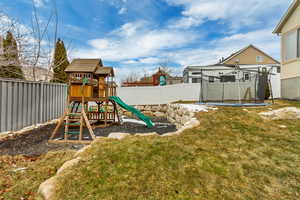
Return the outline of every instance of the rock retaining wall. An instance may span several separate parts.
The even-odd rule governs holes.
[[[169,121],[173,124],[175,124],[178,129],[182,128],[183,127],[192,119],[193,119],[195,113],[192,111],[191,111],[179,104],[168,104],[167,107],[165,115],[168,121]]]
[[[137,109],[141,111],[144,115],[148,116],[161,117],[165,117],[166,115],[168,105],[164,104],[162,105],[143,105],[133,106]],[[120,108],[121,114],[128,116],[132,116],[132,114],[128,111]]]
[[[165,118],[172,123],[175,124],[178,129],[182,127],[194,117],[195,112],[194,110],[190,109],[184,104],[165,104],[163,105],[142,105],[134,106],[134,107],[142,112],[145,116],[163,117]],[[121,109],[121,114],[128,116],[132,116],[132,113],[129,112],[123,109]],[[197,108],[198,106],[198,110],[195,111],[207,111],[203,106],[199,105],[195,107]]]

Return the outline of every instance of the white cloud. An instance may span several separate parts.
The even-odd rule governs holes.
[[[140,63],[151,64],[158,64],[164,61],[164,59],[156,57],[150,57],[146,58],[140,59]]]
[[[171,27],[180,28],[186,28],[199,25],[206,21],[211,20],[222,20],[228,22],[232,28],[238,28],[244,26],[263,23],[260,21],[260,17],[266,15],[273,13],[278,8],[288,5],[287,0],[247,0],[248,1],[242,0],[181,0],[166,0],[169,4],[177,6],[182,6],[184,10],[182,12],[182,17],[175,21],[171,22]]]
[[[278,37],[272,34],[272,29],[264,29],[260,30],[241,34],[236,34],[209,42],[209,47],[203,48],[198,48],[175,51],[166,55],[171,58],[177,63],[183,66],[192,65],[205,65],[214,64],[218,62],[221,57],[226,57],[250,44],[254,45],[268,54],[278,59],[279,57],[280,42]]]
[[[173,69],[180,75],[182,68],[188,65],[199,65],[216,64],[221,57],[226,57],[251,43],[275,58],[279,59],[280,42],[278,37],[272,34],[272,29],[277,20],[271,17],[275,14],[280,15],[278,11],[287,6],[286,0],[246,0],[171,0],[166,0],[170,5],[181,6],[183,9],[181,17],[167,23],[166,27],[156,28],[158,24],[151,24],[150,22],[141,20],[124,24],[119,28],[113,31],[105,37],[88,41],[89,46],[76,52],[74,57],[100,57],[107,61],[112,61],[119,62],[121,67],[117,68],[117,76],[123,77],[133,71],[141,73],[147,70],[151,72],[164,60],[168,60],[181,66]],[[215,32],[225,31],[226,36],[220,36],[216,39],[204,39],[203,35],[208,33],[193,32],[190,28],[214,20],[219,24],[225,24],[230,26],[224,30],[215,30]],[[245,27],[251,30],[242,32],[238,30]]]
[[[127,37],[125,38],[131,37],[137,34],[139,33],[137,32],[146,32],[148,29],[146,27],[151,25],[148,22],[141,20],[142,21],[130,22],[122,25],[119,29],[112,31],[112,35],[116,35],[122,37]]]
[[[250,44],[253,44],[270,55],[278,59],[279,57],[279,47],[280,43],[278,37],[272,34],[272,28],[258,30],[249,32],[234,34],[221,38],[210,41],[205,41],[200,37],[188,31],[182,31],[174,29],[148,30],[146,27],[150,24],[140,22],[129,23],[122,26],[110,34],[110,37],[91,40],[87,43],[91,46],[75,53],[75,57],[88,58],[102,58],[106,61],[112,61],[119,62],[122,67],[118,68],[117,76],[119,80],[133,71],[141,73],[144,71],[153,71],[159,64],[165,60],[169,60],[173,63],[179,64],[181,67],[173,69],[179,74],[183,67],[189,65],[199,65],[216,64],[221,57],[226,57],[238,50]],[[189,47],[192,42],[193,47]],[[200,47],[200,42],[203,46]]]
[[[44,0],[33,0],[34,5],[37,7],[44,7],[45,5],[45,4]]]
[[[113,31],[110,37],[105,38],[101,38],[88,41],[90,47],[85,49],[81,49],[73,56],[78,57],[101,57],[108,61],[122,61],[146,57],[151,57],[155,56],[161,52],[169,49],[173,49],[177,48],[182,47],[190,43],[195,41],[199,36],[187,31],[183,32],[178,30],[160,29],[156,29],[152,30],[145,27],[147,23],[143,22],[136,22],[134,23],[130,23],[123,25],[120,29]]]
[[[129,64],[139,64],[139,61],[135,60],[124,60],[126,61],[122,61],[122,64],[128,65]]]
[[[154,57],[144,57],[146,58],[141,58],[132,60],[128,60],[122,61],[122,64],[129,64],[140,65],[149,64],[158,65],[158,64],[163,62],[165,60],[164,58]]]
[[[127,12],[127,8],[125,7],[121,7],[123,8],[119,9],[118,14],[120,14],[121,15],[126,13]]]

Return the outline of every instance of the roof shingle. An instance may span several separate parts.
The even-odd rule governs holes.
[[[70,65],[66,68],[65,72],[89,72],[94,73],[98,67],[103,67],[101,59],[74,59]]]

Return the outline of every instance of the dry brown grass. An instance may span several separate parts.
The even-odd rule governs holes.
[[[65,162],[73,157],[75,151],[65,151],[51,152],[46,155],[36,158],[31,158],[23,156],[0,156],[0,200],[28,200],[37,198],[37,190],[40,184],[47,179],[55,175],[58,168]]]
[[[58,185],[57,199],[87,199],[148,199],[253,199],[300,199],[300,120],[286,120],[268,121],[261,118],[258,113],[273,108],[292,106],[300,107],[300,102],[278,101],[276,105],[269,107],[247,108],[221,108],[217,111],[197,114],[201,125],[178,136],[162,138],[158,137],[139,138],[133,137],[121,141],[106,139],[95,144],[82,156],[83,160],[78,167],[67,171]],[[36,160],[19,156],[15,157],[4,156],[0,158],[0,199],[37,199],[36,192],[39,184],[56,173],[57,169],[66,161],[73,157],[73,152],[52,152]],[[12,171],[21,167],[26,167],[24,171]],[[282,128],[282,124],[287,128]]]
[[[258,112],[270,109],[268,108],[221,108],[217,111],[199,114],[198,117],[201,121],[201,125],[195,129],[189,130],[179,136],[164,138],[157,137],[143,138],[132,137],[123,141],[107,140],[95,144],[84,156],[85,160],[80,166],[67,173],[61,181],[57,195],[57,199],[170,199],[300,199],[300,120],[290,120],[266,121],[258,117]],[[280,101],[277,105],[271,106],[275,108],[286,106],[299,106],[300,103]],[[284,125],[288,128],[283,129],[278,125]]]

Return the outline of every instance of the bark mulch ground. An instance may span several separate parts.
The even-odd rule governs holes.
[[[56,125],[57,124],[52,124],[40,127],[30,131],[25,132],[22,134],[17,135],[8,137],[4,139],[0,140],[0,155],[24,155],[32,157],[38,156],[53,150],[70,149],[79,149],[83,147],[83,145],[65,144],[51,144],[47,143],[47,139],[48,140]],[[152,118],[156,125],[152,128],[147,128],[145,125],[127,122],[121,125],[116,125],[105,128],[99,128],[94,131],[97,136],[103,136],[105,137],[109,135],[109,133],[116,132],[123,132],[132,134],[137,133],[143,133],[156,132],[159,134],[163,134],[169,132],[176,131],[176,126],[169,123],[166,119],[162,118]],[[62,135],[64,131],[63,126],[58,132]],[[87,133],[87,130],[84,131]]]

